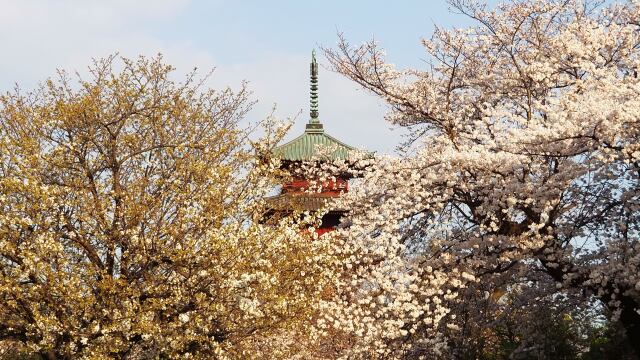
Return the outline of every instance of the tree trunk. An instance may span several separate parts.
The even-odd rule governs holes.
[[[621,308],[620,321],[624,328],[626,333],[628,343],[634,351],[637,358],[640,358],[640,307],[633,299],[628,296],[621,296]]]
[[[44,352],[41,354],[42,358],[43,358],[47,360],[57,360],[58,358],[56,354],[53,350],[48,351]]]
[[[635,358],[640,359],[640,305],[632,297],[623,295],[618,298],[620,298],[620,307],[621,311],[620,318],[620,322],[625,330],[628,344],[635,354]],[[573,264],[566,264],[569,266],[559,267],[550,267],[543,257],[541,261],[548,275],[558,282],[564,281],[564,277],[567,272],[562,270],[564,268],[573,269]],[[606,308],[612,299],[613,289],[608,289],[609,291],[599,298]],[[571,285],[580,289],[580,282]],[[592,289],[593,293],[597,292],[597,289]]]

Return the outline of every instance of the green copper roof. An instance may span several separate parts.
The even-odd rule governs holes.
[[[302,161],[311,160],[317,153],[320,147],[330,147],[329,160],[346,159],[350,151],[354,150],[354,148],[341,142],[333,137],[324,133],[322,128],[322,124],[307,124],[307,128],[303,134],[289,142],[279,146],[274,149],[274,154],[284,160],[297,161]],[[320,125],[319,128],[310,128],[310,125]]]
[[[296,161],[304,161],[311,160],[318,152],[319,148],[327,146],[330,150],[328,160],[343,160],[347,158],[350,151],[354,150],[354,148],[345,144],[324,132],[323,124],[319,121],[318,100],[318,65],[316,60],[315,49],[312,53],[312,60],[310,66],[311,83],[310,90],[310,119],[303,134],[289,142],[279,146],[274,149],[273,153],[283,160]]]

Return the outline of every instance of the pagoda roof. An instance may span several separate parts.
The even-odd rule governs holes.
[[[346,144],[327,134],[323,131],[322,124],[318,123],[317,124],[309,123],[306,128],[303,134],[288,142],[275,148],[273,154],[283,160],[294,161],[308,161],[313,159],[321,152],[329,158],[323,157],[326,160],[346,160],[350,152],[356,149]],[[325,153],[320,149],[326,148]]]
[[[310,66],[311,79],[310,106],[310,119],[303,134],[288,142],[275,148],[272,153],[282,160],[289,161],[307,161],[314,160],[319,154],[323,154],[322,159],[331,161],[336,160],[346,160],[350,152],[356,149],[344,143],[329,135],[324,132],[323,124],[319,121],[318,100],[318,65],[316,60],[315,49],[312,53],[312,60]]]

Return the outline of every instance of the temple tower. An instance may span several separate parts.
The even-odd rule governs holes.
[[[332,230],[337,226],[346,210],[332,207],[332,200],[338,197],[342,192],[348,192],[350,173],[333,174],[336,180],[323,183],[321,192],[310,193],[306,191],[310,186],[309,180],[295,175],[295,170],[305,163],[316,159],[319,149],[324,148],[331,151],[323,151],[322,161],[346,160],[349,154],[354,148],[340,141],[326,133],[319,117],[318,100],[318,67],[314,49],[310,66],[310,118],[306,126],[304,133],[292,140],[275,148],[272,154],[281,159],[281,168],[293,176],[290,181],[282,183],[281,193],[268,199],[272,213],[290,212],[294,210],[317,211],[328,206],[329,212],[323,216],[321,226],[317,231],[319,235]]]

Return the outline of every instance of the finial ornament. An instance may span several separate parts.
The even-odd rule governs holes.
[[[312,54],[312,58],[310,66],[310,73],[311,77],[310,86],[310,123],[319,123],[318,115],[319,117],[318,106],[318,65],[316,59],[316,53],[314,48]]]

